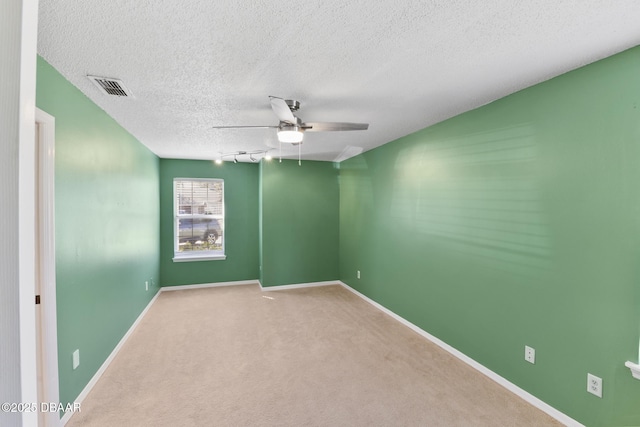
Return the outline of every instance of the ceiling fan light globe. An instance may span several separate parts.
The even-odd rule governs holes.
[[[289,143],[298,143],[302,142],[303,138],[303,134],[301,131],[293,130],[284,130],[278,132],[278,138],[280,142]]]
[[[293,127],[278,130],[278,141],[285,143],[298,143],[302,142],[303,138],[303,132],[299,130],[298,126],[291,126]]]

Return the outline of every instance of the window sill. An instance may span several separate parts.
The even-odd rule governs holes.
[[[631,371],[633,378],[640,380],[640,364],[635,364],[630,361],[625,362],[625,366],[629,368]]]
[[[187,262],[202,261],[221,260],[225,260],[227,256],[223,254],[215,255],[208,254],[206,255],[182,255],[173,257],[173,262]]]

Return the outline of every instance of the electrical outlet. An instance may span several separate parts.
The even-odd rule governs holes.
[[[149,282],[147,281],[145,281],[145,290],[148,291],[149,289]]]
[[[360,270],[357,270],[357,279],[361,279],[359,278],[361,277]]]
[[[77,349],[73,352],[72,357],[73,369],[75,370],[79,365],[80,362],[79,357],[79,349]]]
[[[587,391],[592,394],[601,398],[602,398],[602,379],[592,374],[588,373],[587,378]]]
[[[525,346],[525,360],[530,363],[533,364],[535,364],[535,349],[531,347],[527,346]]]

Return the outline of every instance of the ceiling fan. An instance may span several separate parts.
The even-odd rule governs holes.
[[[273,128],[277,129],[278,140],[283,143],[290,143],[295,145],[302,143],[305,132],[343,131],[364,130],[368,129],[368,123],[328,122],[304,122],[293,114],[301,107],[299,102],[295,100],[287,100],[277,97],[269,96],[272,109],[279,120],[278,126],[214,126],[215,129],[259,128]]]

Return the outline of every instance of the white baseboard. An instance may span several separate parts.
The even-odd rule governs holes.
[[[101,377],[118,353],[137,327],[160,294],[161,290],[160,289],[150,301],[119,342],[105,361],[87,384],[79,395],[74,399],[74,403],[79,403],[80,405]],[[67,423],[74,413],[75,412],[67,412],[60,420],[60,425],[63,426]]]
[[[565,414],[561,412],[489,369],[464,354],[458,350],[432,335],[361,293],[351,287],[340,280],[338,283],[345,288],[380,310],[414,331],[470,366],[513,393],[532,405],[546,413],[558,421],[570,427],[586,427]]]
[[[167,286],[161,287],[160,290],[162,292],[171,291],[175,291],[189,289],[209,288],[214,287],[234,286],[243,285],[248,285],[259,284],[259,280],[256,279],[252,280],[239,281],[225,282],[211,283],[201,284],[187,285]]]
[[[283,290],[304,288],[313,287],[335,285],[344,285],[342,282],[333,280],[335,281],[327,281],[306,283],[283,285],[275,286],[263,287],[260,282],[260,286],[262,291],[276,291]]]

